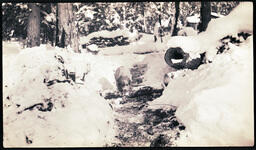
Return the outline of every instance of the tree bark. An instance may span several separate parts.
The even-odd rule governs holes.
[[[126,28],[127,21],[126,20],[126,6],[124,4],[123,8],[124,6],[124,15],[123,13],[124,21],[124,27]]]
[[[55,46],[59,46],[59,40],[58,36],[59,32],[58,23],[58,5],[56,5],[56,25],[55,38]]]
[[[147,29],[146,18],[146,8],[145,4],[142,5],[143,9],[143,14],[144,28],[144,32],[147,33]]]
[[[209,22],[210,22],[211,18],[211,3],[209,2],[201,2],[201,7],[200,11],[201,15],[201,20],[199,26],[199,32],[201,32],[205,31],[207,27]]]
[[[27,47],[32,48],[30,47],[40,46],[40,8],[35,5],[37,4],[33,3],[30,3],[28,7],[32,9],[31,15],[30,13],[28,20],[27,35]]]
[[[147,27],[146,20],[145,11],[144,13],[144,32],[147,33]]]
[[[59,31],[57,38],[58,36],[58,42],[59,40],[58,46],[63,48],[68,46],[69,45],[75,52],[79,52],[79,43],[78,28],[75,23],[75,17],[73,14],[72,4],[70,3],[58,3],[58,33]]]
[[[178,31],[177,27],[178,19],[180,12],[179,6],[180,2],[175,2],[175,11],[176,9],[175,18],[175,23],[174,24],[172,36],[177,36]]]

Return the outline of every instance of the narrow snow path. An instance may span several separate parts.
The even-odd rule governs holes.
[[[150,147],[174,146],[176,146],[175,140],[180,137],[180,131],[185,130],[185,126],[178,122],[177,118],[175,117],[175,113],[176,109],[174,106],[169,108],[165,110],[161,109],[152,110],[147,108],[149,106],[143,102],[132,102],[136,99],[130,99],[127,103],[121,104],[111,105],[113,106],[116,128],[117,132],[119,135],[115,137],[120,141],[113,145],[125,147],[127,146]],[[119,102],[123,102],[120,97]]]
[[[153,100],[158,97],[162,95],[162,89],[154,89],[151,87],[141,87],[134,96],[130,97],[125,97],[114,99],[108,100],[113,109],[116,127],[116,131],[117,135],[116,134],[117,142],[112,145],[126,147],[126,146],[151,147],[172,146],[176,145],[175,140],[180,136],[180,132],[185,131],[185,126],[178,122],[177,118],[175,116],[176,107],[172,106],[166,107],[166,109],[148,109],[148,105],[147,102]],[[138,74],[136,71],[142,70],[137,68],[131,70],[135,71],[131,74]],[[143,67],[142,65],[138,67]]]

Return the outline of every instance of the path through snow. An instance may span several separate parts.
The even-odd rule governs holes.
[[[155,109],[157,110],[148,109],[148,105],[147,102],[153,100],[158,97],[162,95],[163,89],[155,89],[149,86],[142,87],[137,87],[138,90],[134,91],[135,92],[129,96],[131,97],[125,97],[114,99],[108,100],[112,107],[113,108],[116,127],[118,135],[115,137],[118,139],[118,143],[113,143],[113,145],[118,146],[138,146],[151,147],[174,146],[176,141],[179,136],[181,131],[185,130],[185,126],[178,122],[177,118],[175,116],[176,107],[170,105],[164,109]],[[137,66],[130,70],[133,75],[133,86],[137,86],[139,82],[135,81],[143,81],[140,71],[143,70],[144,65],[135,65]]]

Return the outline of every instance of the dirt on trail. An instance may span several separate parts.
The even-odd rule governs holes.
[[[175,142],[180,135],[181,131],[185,130],[185,126],[177,120],[175,115],[176,107],[172,106],[159,109],[149,109],[147,102],[155,99],[161,96],[164,89],[155,89],[149,86],[139,86],[143,81],[143,75],[147,66],[145,65],[136,65],[130,69],[132,76],[132,82],[133,90],[132,94],[126,97],[124,96],[115,96],[112,93],[112,98],[108,97],[109,104],[112,106],[114,112],[117,133],[120,133],[116,136],[117,142],[109,144],[112,146],[123,147],[164,147],[175,146]]]

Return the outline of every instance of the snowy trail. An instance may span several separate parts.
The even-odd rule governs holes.
[[[174,140],[178,138],[180,134],[178,128],[179,123],[176,121],[176,117],[174,115],[175,109],[168,111],[170,112],[166,112],[158,113],[162,111],[160,110],[153,111],[147,108],[146,104],[139,102],[129,102],[125,104],[121,104],[122,106],[118,108],[114,107],[113,109],[115,112],[115,121],[119,135],[117,137],[121,143],[117,143],[116,146],[124,146],[122,147],[131,146],[155,147],[162,146],[173,146],[175,141]]]
[[[125,146],[153,147],[172,146],[176,145],[175,142],[179,136],[181,131],[185,130],[185,126],[178,122],[175,116],[176,107],[170,105],[164,109],[148,109],[147,101],[151,101],[160,96],[161,96],[162,90],[154,90],[150,87],[142,87],[139,91],[141,92],[135,96],[131,97],[125,97],[114,99],[109,100],[114,112],[115,123],[116,125],[116,130],[118,142],[112,144],[118,146],[127,147]],[[141,65],[138,69],[133,69],[133,74],[139,75],[139,73],[135,71],[143,70],[140,67],[144,67]],[[136,78],[133,79],[136,80]]]
[[[122,104],[122,107],[112,109],[116,112],[115,115],[115,122],[117,125],[117,129],[119,134],[117,137],[120,141],[120,143],[117,143],[117,146],[149,146],[149,142],[150,140],[147,133],[142,129],[146,128],[143,126],[143,122],[144,116],[143,111],[140,109],[143,105],[139,103],[129,103],[125,104]]]

